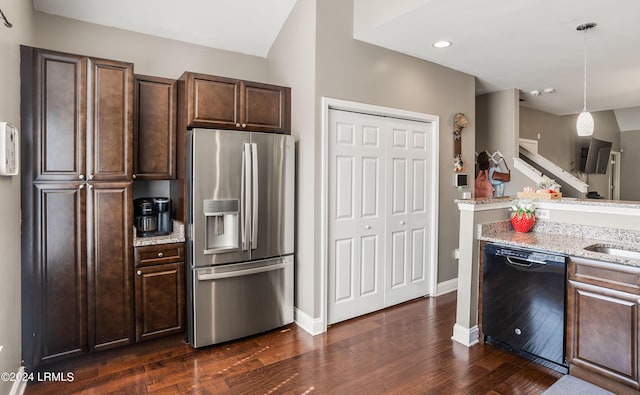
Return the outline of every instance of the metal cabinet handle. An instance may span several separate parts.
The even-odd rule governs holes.
[[[134,174],[132,176],[133,179],[136,179],[137,176]]]
[[[157,257],[162,258],[164,256],[163,252],[158,252],[157,255]]]
[[[234,125],[238,128],[242,126],[241,125],[240,123],[236,123],[236,125]]]
[[[88,177],[89,180],[93,180],[94,179],[94,175],[90,174]]]
[[[84,189],[85,184],[80,184],[79,187],[80,190]]]
[[[139,270],[135,273],[140,276],[141,274],[142,276],[142,271],[140,270]]]
[[[84,175],[83,174],[79,174],[78,177],[81,181],[82,180],[84,179]]]
[[[246,128],[247,125],[244,123],[242,124],[242,128]]]
[[[92,188],[93,190],[93,185],[92,184],[88,184],[87,188],[91,190]]]

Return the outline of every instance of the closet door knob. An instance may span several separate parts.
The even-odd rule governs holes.
[[[366,229],[368,230],[372,228],[371,227],[370,225],[366,225],[365,228]]]
[[[162,258],[164,256],[163,252],[158,252],[157,255],[157,257]]]
[[[140,270],[139,269],[136,273],[138,274],[136,275],[140,275],[138,276],[142,275],[142,271]]]

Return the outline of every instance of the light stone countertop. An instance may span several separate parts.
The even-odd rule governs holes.
[[[185,238],[184,225],[182,222],[173,220],[173,233],[166,235],[162,236],[144,237],[137,237],[136,235],[135,226],[133,233],[134,236],[133,241],[133,247],[167,244],[185,242]]]
[[[620,229],[567,224],[544,221],[539,221],[529,233],[519,233],[514,231],[510,221],[501,221],[499,222],[487,223],[478,225],[478,239],[491,242],[520,247],[530,248],[567,255],[633,266],[640,267],[640,259],[629,258],[586,250],[583,248],[593,245],[598,245],[638,251],[640,244],[640,232]]]
[[[537,199],[527,199],[539,202],[572,205],[602,207],[612,207],[621,208],[640,209],[640,202],[636,201],[611,200],[597,199],[575,198],[547,199]],[[462,203],[476,205],[484,205],[509,202],[518,198],[515,196],[504,196],[506,197],[483,198],[461,199],[455,199],[454,203]]]

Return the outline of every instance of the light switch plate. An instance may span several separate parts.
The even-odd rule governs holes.
[[[19,171],[19,138],[18,129],[10,123],[6,122],[0,122],[0,175],[10,176],[17,175]]]

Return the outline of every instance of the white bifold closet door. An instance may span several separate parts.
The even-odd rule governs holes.
[[[436,263],[428,260],[431,237],[428,225],[430,221],[428,208],[432,199],[429,166],[433,166],[428,144],[431,140],[432,124],[331,109],[329,113],[329,208],[328,321],[329,325],[428,294],[430,265]]]

